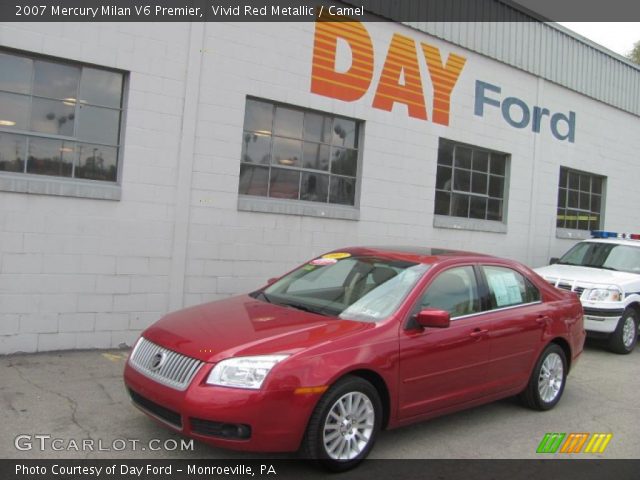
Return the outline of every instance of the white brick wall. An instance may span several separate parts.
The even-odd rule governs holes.
[[[172,244],[176,175],[176,154],[179,144],[185,76],[184,52],[188,49],[189,24],[71,24],[0,24],[0,45],[130,71],[123,164],[122,200],[118,202],[30,195],[0,192],[0,353],[94,347],[105,348],[133,342],[141,329],[165,313],[167,306],[167,288]]]
[[[572,241],[555,238],[555,216],[559,165],[607,176],[605,227],[640,232],[640,220],[628,214],[630,205],[638,205],[640,197],[635,180],[640,142],[638,118],[496,62],[393,23],[367,24],[375,45],[375,78],[369,91],[357,102],[344,102],[309,93],[314,24],[224,24],[66,24],[0,24],[0,45],[129,71],[121,201],[106,201],[0,192],[0,353],[132,345],[140,331],[162,316],[175,302],[173,287],[180,286],[178,304],[191,305],[251,290],[309,257],[340,246],[360,244],[409,244],[450,247],[499,254],[536,266],[566,250]],[[359,221],[237,211],[237,193],[245,97],[249,95],[365,120]],[[433,211],[437,148],[440,137],[511,153],[506,234],[433,227]],[[370,107],[391,36],[394,32],[441,47],[443,55],[454,51],[468,59],[453,93],[450,127],[407,117],[405,106],[396,105],[391,113]],[[483,80],[503,87],[501,97],[517,96],[529,104],[578,113],[576,143],[558,142],[545,128],[539,135],[509,127],[496,108],[487,108],[483,119],[473,114],[475,80]],[[421,63],[428,110],[431,118],[431,85],[425,64]],[[195,120],[192,131],[182,128]],[[183,161],[193,162],[192,170]]]

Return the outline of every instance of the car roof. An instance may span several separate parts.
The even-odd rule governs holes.
[[[582,241],[581,243],[600,243],[621,245],[625,245],[635,247],[640,247],[640,241],[636,240],[615,238],[599,239],[601,238],[593,238],[587,239]]]
[[[442,261],[462,258],[469,259],[475,258],[482,259],[497,259],[497,257],[479,253],[449,249],[415,246],[388,246],[360,246],[334,250],[334,253],[345,252],[349,253],[355,256],[365,256],[369,255],[414,262],[431,264]]]

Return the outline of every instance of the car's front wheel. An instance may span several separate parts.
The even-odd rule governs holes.
[[[617,328],[611,335],[609,338],[609,349],[614,352],[620,354],[628,354],[633,350],[637,342],[638,330],[638,316],[636,312],[633,308],[627,308],[618,322]]]
[[[532,409],[541,410],[548,410],[554,407],[559,401],[562,395],[565,385],[567,373],[567,362],[565,354],[563,350],[559,345],[552,343],[547,346],[540,356],[535,366],[526,389],[522,392],[521,397],[525,405]]]
[[[381,426],[382,406],[377,390],[373,385],[360,377],[346,376],[334,384],[321,399],[315,409],[309,422],[303,443],[302,453],[305,457],[313,459],[328,469],[335,471],[343,471],[354,467],[366,457],[372,448]]]

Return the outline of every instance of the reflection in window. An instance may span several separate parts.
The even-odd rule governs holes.
[[[264,134],[272,134],[273,112],[274,108],[272,104],[248,100],[245,112],[244,127],[245,130]]]
[[[35,132],[67,136],[73,136],[74,132],[75,116],[75,103],[38,98],[34,98],[32,102],[31,130]]]
[[[287,138],[275,137],[273,139],[273,151],[272,160],[274,164],[282,166],[300,166],[300,163],[302,155],[302,142],[300,141]]]
[[[243,141],[242,162],[248,163],[265,164],[270,164],[271,138],[269,135],[260,134],[252,132],[244,132],[243,137]]]
[[[269,169],[267,168],[250,166],[242,163],[240,172],[239,193],[247,195],[266,196],[268,191],[268,187]]]
[[[581,230],[595,230],[600,229],[602,224],[601,215],[605,177],[561,167],[559,181],[557,215],[557,227]]]
[[[331,169],[333,173],[355,177],[357,168],[357,154],[356,150],[347,149],[334,147],[332,150],[332,162]]]
[[[504,217],[505,180],[506,172],[507,155],[467,145],[460,144],[441,138],[438,153],[436,180],[435,205],[434,210],[435,214],[474,219],[493,220],[502,221]]]
[[[24,95],[9,93],[0,91],[0,128],[7,128],[24,130],[28,129],[29,121],[29,107],[30,99],[28,96]]]
[[[297,138],[302,138],[303,118],[303,111],[291,109],[277,106],[275,110],[274,126],[273,131],[275,136],[276,135]]]
[[[70,177],[72,172],[73,159],[76,152],[74,143],[57,140],[41,138],[31,138],[29,141],[29,155],[27,169],[28,173],[43,175]]]
[[[279,169],[273,168],[271,170],[270,187],[270,196],[277,198],[297,199],[299,196],[299,192],[300,172],[295,170]]]
[[[330,146],[319,143],[306,142],[304,143],[303,158],[303,168],[328,171],[329,169],[329,164]]]
[[[0,171],[19,172],[23,172],[25,167],[26,145],[26,138],[27,137],[0,132]]]
[[[329,202],[331,203],[349,205],[354,205],[355,199],[355,178],[332,176],[330,182],[330,195]]]
[[[91,104],[119,109],[121,104],[123,75],[119,73],[96,69],[94,68],[84,67],[82,73],[79,98],[81,103]]]
[[[117,182],[117,177],[124,75],[118,72],[66,62],[36,58],[12,52],[0,52],[0,171],[25,173],[113,182]]]
[[[309,112],[305,112],[304,117],[304,138],[310,141],[328,144],[332,142],[330,138],[331,132],[332,120],[330,116]]]
[[[86,105],[80,105],[78,110],[79,114],[78,121],[77,136],[83,140],[93,142],[113,145],[118,143],[119,129],[119,122],[120,112],[117,110]]]
[[[309,172],[311,173],[302,173],[301,191],[300,198],[303,200],[327,203],[328,198],[329,180],[329,176],[327,175]]]
[[[80,68],[62,63],[38,60],[34,63],[35,68],[33,86],[33,94],[40,97],[60,99],[76,99],[80,74]]]
[[[0,52],[0,90],[26,94],[30,93],[30,85],[33,68],[33,61],[28,58]]]
[[[357,125],[355,121],[341,118],[335,118],[333,124],[333,145],[337,145],[349,148],[357,148]]]
[[[239,190],[241,194],[355,206],[358,167],[358,139],[361,122],[257,99],[247,99],[244,123]]]
[[[77,157],[75,171],[75,177],[93,180],[116,181],[117,177],[117,148],[93,144],[79,144],[77,147]]]

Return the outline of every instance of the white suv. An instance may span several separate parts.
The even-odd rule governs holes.
[[[614,232],[594,231],[592,239],[579,242],[559,259],[551,259],[551,265],[534,270],[546,280],[559,288],[575,292],[580,297],[584,312],[584,328],[590,336],[607,338],[610,350],[622,354],[630,353],[636,345],[638,333],[638,323],[640,316],[640,234],[619,234]]]

